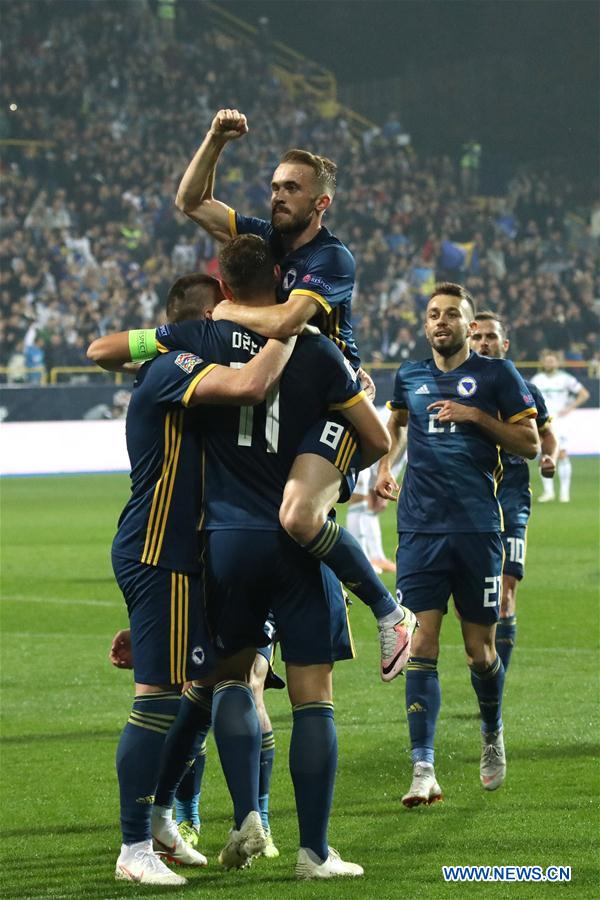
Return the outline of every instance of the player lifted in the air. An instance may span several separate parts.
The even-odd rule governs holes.
[[[559,441],[559,455],[557,469],[560,486],[559,500],[564,503],[569,502],[572,467],[568,452],[568,443],[565,419],[572,411],[586,402],[589,398],[589,392],[574,376],[559,368],[559,359],[554,351],[545,351],[541,356],[542,371],[533,376],[531,381],[541,392],[544,398],[549,412],[553,419],[555,428]],[[554,482],[543,478],[543,494],[538,498],[538,502],[546,502],[555,499]]]
[[[351,299],[355,278],[355,263],[352,254],[323,224],[323,217],[332,203],[336,188],[336,165],[330,160],[304,150],[288,150],[275,170],[271,183],[271,220],[244,216],[213,197],[216,166],[227,143],[248,133],[247,117],[235,109],[221,109],[215,116],[207,134],[182,178],[175,202],[182,211],[221,242],[246,232],[263,236],[281,270],[277,294],[278,303],[258,310],[228,302],[214,317],[234,321],[267,337],[283,337],[298,333],[309,320],[338,345],[372,398],[375,386],[362,370],[351,326]],[[318,437],[302,445],[289,476],[280,513],[281,524],[292,538],[328,565],[370,607],[378,623],[381,651],[381,676],[386,682],[399,673],[410,635],[408,623],[402,624],[402,613],[390,593],[381,591],[381,583],[373,580],[373,570],[358,543],[345,529],[337,528],[333,541],[327,515],[337,501],[349,499],[359,466],[357,453],[336,452],[352,445],[352,436],[342,418],[337,420],[338,428],[327,435],[328,444]]]
[[[531,496],[528,465],[523,457],[501,451],[503,475],[498,492],[498,498],[503,512],[504,526],[502,537],[505,552],[500,619],[496,629],[496,648],[506,671],[516,642],[516,598],[518,582],[524,577],[527,540],[527,526],[531,511]],[[510,344],[502,319],[495,313],[482,311],[475,316],[475,326],[470,339],[471,347],[482,356],[504,359]],[[540,472],[544,479],[552,479],[555,473],[558,444],[551,425],[551,420],[542,395],[533,383],[526,381],[526,385],[533,397],[538,413],[536,421],[541,443]]]
[[[503,553],[501,511],[496,494],[500,471],[499,450],[533,459],[539,450],[534,401],[511,361],[484,358],[469,349],[469,336],[475,314],[473,300],[463,287],[449,283],[438,284],[427,305],[425,329],[433,357],[420,362],[406,362],[397,372],[388,428],[393,442],[390,454],[381,461],[377,490],[386,499],[396,499],[397,484],[391,472],[402,428],[408,426],[408,463],[398,502],[397,584],[403,595],[403,603],[416,614],[421,626],[414,635],[406,682],[406,706],[412,750],[413,780],[402,802],[409,807],[442,799],[434,770],[434,740],[441,699],[437,668],[440,630],[451,594],[458,613],[473,686],[480,705],[482,740],[480,776],[484,789],[493,791],[504,781],[506,769],[501,708],[505,672],[494,642],[501,598]]]

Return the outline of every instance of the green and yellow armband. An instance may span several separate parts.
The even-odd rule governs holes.
[[[158,351],[155,333],[155,329],[139,329],[137,330],[130,330],[128,333],[130,356],[132,362],[141,362],[152,359],[158,355]]]

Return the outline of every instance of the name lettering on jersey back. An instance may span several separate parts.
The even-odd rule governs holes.
[[[261,348],[247,333],[235,331],[232,334],[232,349],[240,349],[246,351],[251,356],[257,355]]]

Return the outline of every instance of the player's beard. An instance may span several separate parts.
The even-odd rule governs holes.
[[[312,208],[308,215],[296,214],[290,214],[285,217],[284,221],[279,224],[275,224],[274,217],[275,213],[272,214],[271,223],[273,227],[278,233],[286,235],[294,235],[301,234],[311,224],[313,211]]]
[[[435,351],[441,356],[445,358],[449,358],[459,352],[465,344],[467,340],[467,334],[456,338],[450,343],[439,346],[438,338],[432,337],[429,342]]]

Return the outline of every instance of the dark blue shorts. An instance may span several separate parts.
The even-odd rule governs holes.
[[[215,656],[205,619],[202,575],[175,572],[164,568],[151,566],[112,554],[112,563],[117,582],[125,598],[130,622],[134,676],[137,683],[154,685],[181,684],[185,681],[204,678],[210,674],[215,662]]]
[[[356,430],[340,415],[334,415],[327,419],[322,419],[311,428],[305,435],[297,451],[296,456],[308,453],[318,455],[325,459],[338,469],[342,477],[339,502],[347,502],[354,491],[361,464],[360,459],[360,447]]]
[[[352,658],[354,654],[351,634],[341,586],[331,570],[310,556],[282,531],[252,531],[220,530],[208,532],[206,562],[207,605],[210,624],[218,652],[228,656],[246,647],[261,647],[267,643],[264,626],[269,610],[273,612],[283,661],[300,664],[317,664]]]
[[[527,525],[511,525],[506,527],[505,531],[502,535],[502,540],[505,552],[504,574],[513,576],[518,580],[522,580],[524,576],[527,544]]]
[[[404,604],[415,613],[431,610],[447,612],[449,596],[453,596],[457,611],[464,620],[478,624],[491,625],[498,621],[502,583],[503,549],[501,535],[494,533],[469,533],[431,534],[405,532],[400,534],[396,559],[397,565],[397,587],[401,590]]]

